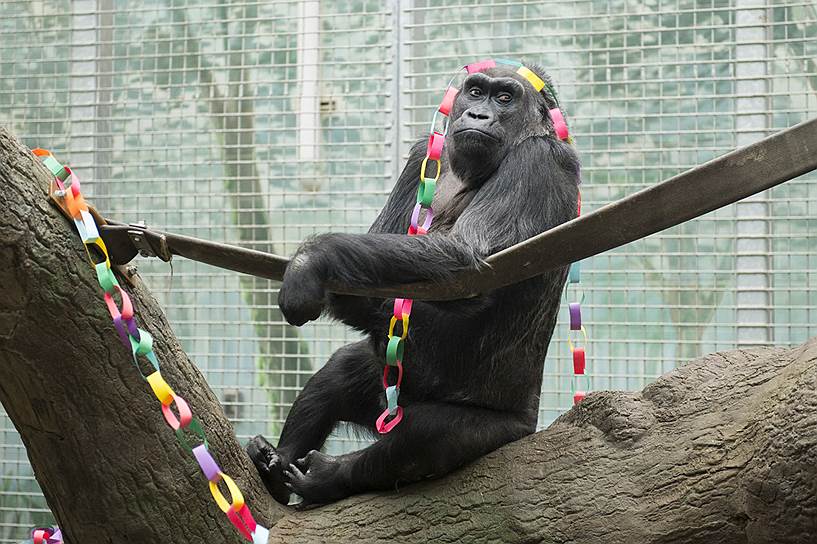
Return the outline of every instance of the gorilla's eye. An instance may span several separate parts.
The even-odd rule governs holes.
[[[469,95],[473,97],[481,97],[483,93],[482,94],[482,90],[477,87],[472,87],[469,91]]]
[[[497,95],[497,100],[502,103],[505,104],[511,102],[512,98],[511,94],[507,93],[501,93]]]

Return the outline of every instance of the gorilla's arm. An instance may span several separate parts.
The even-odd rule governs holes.
[[[409,224],[412,207],[415,202],[421,163],[425,155],[427,139],[423,138],[415,143],[410,150],[407,162],[388,198],[383,208],[369,229],[369,233],[389,233],[402,234],[406,232]],[[365,332],[373,332],[374,328],[380,328],[391,312],[382,298],[376,298],[328,293],[327,298],[327,307],[330,314],[347,325]]]
[[[407,236],[403,234],[372,232],[365,234],[324,234],[307,241],[294,256],[284,278],[279,301],[283,313],[291,323],[299,325],[318,317],[325,306],[325,284],[330,281],[362,287],[421,281],[443,282],[460,271],[478,269],[486,257],[576,216],[578,161],[570,146],[546,137],[531,137],[516,146],[508,155],[494,176],[485,183],[447,235],[432,232],[425,236]],[[388,207],[398,205],[405,197],[398,192],[384,211],[385,215],[398,213]],[[409,176],[412,170],[407,166],[401,178]]]

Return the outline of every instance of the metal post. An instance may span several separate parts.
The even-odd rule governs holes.
[[[404,125],[408,118],[404,113],[405,103],[403,90],[406,84],[404,79],[407,72],[404,65],[407,61],[408,46],[405,42],[407,37],[404,30],[408,17],[405,10],[414,3],[410,0],[391,0],[392,30],[392,111],[392,122],[390,144],[392,148],[391,159],[392,163],[391,184],[384,190],[390,190],[402,171],[403,157],[406,151],[404,143],[407,139]]]
[[[66,162],[80,171],[91,173],[95,157],[95,110],[97,87],[97,79],[96,47],[97,39],[96,18],[97,0],[75,0],[72,5],[69,90],[70,120],[68,149]],[[82,181],[92,181],[86,173]],[[84,186],[92,187],[92,183]]]
[[[739,346],[765,345],[774,341],[771,325],[771,296],[769,218],[768,190],[741,201],[736,204],[736,274],[737,342]],[[768,8],[766,0],[736,0],[736,49],[735,53],[736,101],[736,143],[739,148],[757,141],[768,135],[768,110],[767,23]]]
[[[319,53],[320,37],[320,0],[302,0],[298,5],[297,60],[298,97],[297,110],[297,149],[301,186],[307,190],[318,191],[320,181],[317,176],[316,167],[320,157],[320,140],[321,142]]]
[[[96,83],[95,121],[96,125],[94,155],[94,177],[99,183],[94,184],[94,196],[101,204],[103,199],[109,195],[109,183],[111,179],[111,155],[113,144],[111,122],[112,115],[113,57],[113,0],[97,0]]]

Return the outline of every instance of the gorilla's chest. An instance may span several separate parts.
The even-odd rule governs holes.
[[[433,208],[435,212],[435,218],[432,228],[449,230],[452,225],[468,206],[476,193],[475,189],[468,186],[457,176],[450,172],[445,172],[439,179],[435,193]]]

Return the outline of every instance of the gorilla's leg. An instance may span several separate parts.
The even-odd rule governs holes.
[[[378,364],[368,341],[362,341],[342,347],[334,353],[323,368],[310,378],[292,406],[284,426],[277,449],[261,436],[257,436],[250,441],[246,448],[268,490],[275,499],[285,505],[288,501],[290,492],[285,485],[282,471],[292,462],[312,450],[319,450],[338,421],[347,421],[371,427],[381,411],[380,402],[382,387]]]
[[[421,403],[405,405],[403,420],[397,427],[374,444],[362,450],[336,457],[313,451],[290,466],[285,473],[291,490],[303,497],[306,504],[318,504],[334,501],[358,492],[392,489],[400,482],[410,482],[441,476],[505,444],[535,431],[535,413],[528,416],[496,411],[472,406],[441,403]]]

